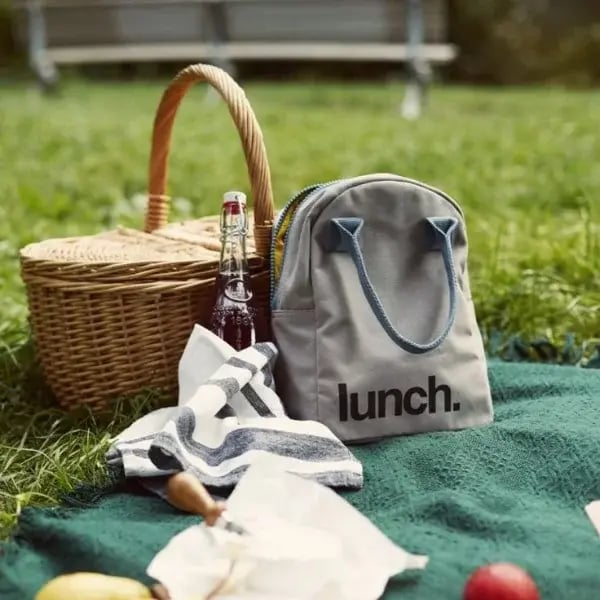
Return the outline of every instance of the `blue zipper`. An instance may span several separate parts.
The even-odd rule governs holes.
[[[284,221],[287,214],[296,201],[304,195],[305,197],[300,204],[306,201],[316,192],[330,185],[344,181],[343,179],[329,181],[325,183],[315,184],[304,188],[299,191],[290,198],[283,209],[279,214],[273,228],[271,241],[270,256],[270,302],[272,309],[279,280],[275,285],[275,248],[280,227]],[[284,247],[280,270],[280,274],[282,273],[287,251],[287,239],[292,226],[294,217],[292,217],[292,221],[289,225],[283,241]]]

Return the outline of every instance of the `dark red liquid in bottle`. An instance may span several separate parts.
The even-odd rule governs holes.
[[[212,331],[238,351],[254,344],[256,339],[255,311],[245,247],[247,224],[245,197],[241,192],[228,192],[225,196],[221,218],[221,241],[222,245],[219,269],[216,281],[216,298],[211,320]]]
[[[254,344],[256,340],[255,323],[255,311],[247,292],[249,287],[247,277],[241,278],[230,277],[220,274],[217,280],[217,298],[213,312],[211,325],[213,332],[237,350],[240,350]]]

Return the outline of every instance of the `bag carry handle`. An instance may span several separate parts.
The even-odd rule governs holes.
[[[207,82],[215,88],[227,105],[238,130],[245,156],[251,185],[255,220],[254,232],[257,255],[268,258],[274,210],[272,187],[268,160],[261,130],[253,111],[242,89],[225,71],[213,66],[199,63],[191,65],[179,72],[164,92],[157,110],[154,122],[149,170],[148,199],[145,221],[145,231],[149,233],[167,224],[170,198],[166,195],[167,167],[173,124],[180,103],[191,86],[197,82]]]
[[[335,251],[349,253],[355,265],[363,292],[377,319],[391,339],[399,346],[406,351],[415,354],[422,354],[439,347],[447,336],[454,323],[456,315],[457,281],[452,252],[452,239],[453,233],[458,224],[457,219],[450,217],[431,217],[426,219],[433,231],[435,242],[435,247],[441,250],[447,278],[449,293],[449,308],[448,317],[443,330],[436,338],[425,344],[420,344],[405,337],[399,333],[389,319],[368,275],[359,241],[360,232],[364,224],[363,218],[335,218],[331,220],[339,236],[335,246]]]

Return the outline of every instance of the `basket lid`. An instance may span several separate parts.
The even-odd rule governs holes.
[[[88,236],[50,239],[28,245],[21,249],[20,256],[23,276],[49,277],[72,280],[81,278],[108,281],[140,279],[144,280],[205,278],[217,268],[220,252],[218,217],[213,216],[191,221],[169,224],[151,234],[132,229],[122,228]],[[255,255],[254,241],[250,233],[247,245],[250,265],[254,266],[264,261]]]

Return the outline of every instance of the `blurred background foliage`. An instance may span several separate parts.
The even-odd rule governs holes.
[[[494,84],[557,83],[575,85],[592,85],[600,83],[600,1],[590,0],[451,0],[451,39],[460,49],[460,55],[452,70],[452,77],[459,80],[477,81]]]

